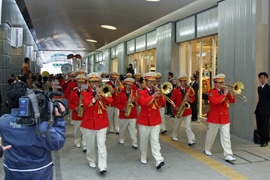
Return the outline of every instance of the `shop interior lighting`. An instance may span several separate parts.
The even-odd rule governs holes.
[[[97,41],[92,39],[86,39],[86,41],[90,42],[97,43]]]
[[[161,0],[147,0],[145,1],[154,2],[159,2]]]
[[[117,28],[113,26],[109,25],[101,25],[101,27],[107,29],[112,30],[116,30]]]

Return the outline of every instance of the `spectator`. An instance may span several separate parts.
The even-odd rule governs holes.
[[[13,84],[15,80],[11,78],[8,80],[8,84],[10,85]]]
[[[52,85],[50,81],[48,81],[48,77],[46,76],[44,76],[43,79],[42,87],[44,91],[45,91],[49,92],[50,90],[51,87],[52,89]]]
[[[31,72],[29,64],[30,61],[29,58],[25,58],[24,61],[23,65],[22,66],[22,75],[28,74],[32,73]]]
[[[197,108],[198,98],[198,94],[199,84],[197,82],[197,76],[198,75],[194,74],[190,77],[191,82],[190,85],[193,89],[195,93],[195,100],[194,102],[190,104],[192,111],[192,121],[197,121],[198,119],[198,112]]]
[[[126,73],[132,73],[130,74],[134,75],[134,70],[132,64],[129,64],[129,68],[127,68]]]

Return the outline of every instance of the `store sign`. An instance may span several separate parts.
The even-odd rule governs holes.
[[[55,63],[54,62],[53,67],[58,68],[62,66],[64,64],[60,63]]]
[[[23,43],[23,28],[19,28],[13,27],[11,29],[11,46],[14,47],[19,48],[17,47],[22,47]]]

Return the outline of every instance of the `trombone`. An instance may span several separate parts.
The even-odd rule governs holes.
[[[165,95],[170,93],[171,93],[171,92],[173,89],[173,87],[171,83],[170,82],[166,82],[161,85],[161,89],[160,89],[156,86],[153,85],[153,86],[157,91],[162,92],[160,93],[166,96],[164,96],[167,101],[174,107],[176,106],[174,102],[169,98]]]
[[[232,91],[236,98],[237,98],[245,102],[247,101],[247,98],[243,95],[242,94],[242,93],[244,89],[244,84],[241,82],[237,82],[233,85],[225,83],[223,83],[223,88],[226,88]]]

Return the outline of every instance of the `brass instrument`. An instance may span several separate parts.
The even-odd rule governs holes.
[[[82,116],[83,118],[84,107],[82,101],[83,96],[80,94],[79,99],[79,108],[77,116],[81,118]]]
[[[175,105],[173,101],[165,95],[170,93],[171,93],[171,92],[173,89],[173,87],[171,83],[170,82],[166,82],[161,85],[161,89],[157,88],[159,87],[153,86],[157,91],[158,91],[162,93],[167,101],[174,107],[175,107]]]
[[[106,98],[107,100],[107,97],[111,97],[113,93],[113,89],[110,85],[106,84],[104,86],[103,84],[100,88],[100,92],[96,92],[99,93],[100,93],[102,97]],[[102,102],[100,100],[99,103],[104,110],[110,110],[111,106],[110,104],[109,108],[105,108]]]
[[[132,95],[132,90],[131,93],[130,93],[126,107],[126,112],[124,114],[125,117],[129,117],[129,116],[131,112],[131,110],[134,106],[132,102],[131,103]]]
[[[226,88],[232,91],[236,98],[237,98],[245,102],[247,101],[247,98],[243,95],[242,94],[242,93],[244,89],[244,84],[241,82],[236,82],[234,85],[223,83],[223,88]],[[231,88],[228,88],[229,87]]]
[[[191,88],[190,86],[186,86],[189,88],[184,97],[180,106],[179,105],[179,109],[176,115],[177,118],[180,119],[185,111],[185,110],[190,108],[190,104],[187,102],[186,101],[189,95],[189,93],[191,89]]]

